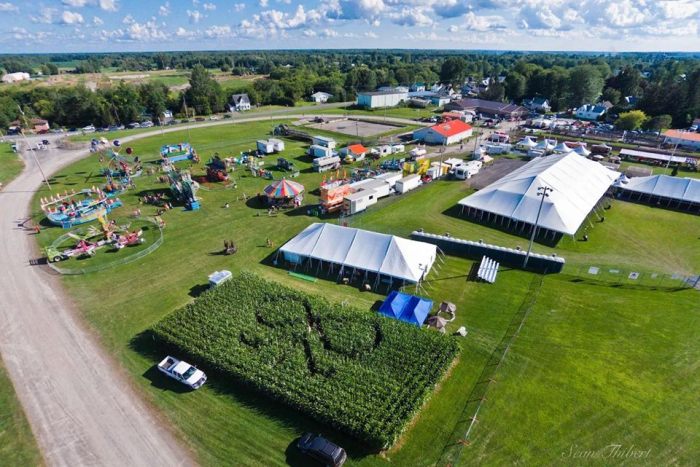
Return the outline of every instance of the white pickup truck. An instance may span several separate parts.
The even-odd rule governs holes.
[[[158,369],[170,377],[179,381],[193,389],[197,389],[203,385],[207,380],[206,373],[187,363],[171,356],[166,356],[158,365]]]

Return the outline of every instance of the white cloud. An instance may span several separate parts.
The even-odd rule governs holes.
[[[7,2],[0,2],[0,12],[17,12],[19,11],[19,7],[11,3]]]
[[[392,13],[390,17],[394,23],[404,26],[432,26],[433,21],[426,11],[420,8],[414,8],[404,7],[400,12]]]
[[[497,29],[504,29],[506,28],[504,19],[499,16],[479,16],[472,12],[469,12],[464,19],[464,27],[466,30],[479,31],[485,31]]]
[[[212,3],[204,3],[202,6],[205,11],[212,11],[217,9],[216,5]]]
[[[161,30],[154,17],[144,23],[134,22],[130,24],[125,28],[121,28],[111,31],[102,30],[99,37],[104,41],[112,40],[120,42],[148,42],[159,41],[168,39],[168,34]]]
[[[90,2],[87,0],[62,0],[62,4],[69,7],[80,8],[81,8],[85,6]]]
[[[158,14],[161,16],[168,16],[171,12],[170,4],[167,0],[163,5],[160,6],[158,10]]]
[[[240,12],[244,10],[246,6],[246,4],[244,3],[237,3],[233,5],[233,10],[236,12]]]
[[[107,11],[111,11],[113,12],[118,10],[118,4],[117,0],[99,0],[99,7],[103,10]]]
[[[191,38],[195,37],[199,34],[195,31],[188,30],[182,27],[178,27],[175,33],[176,36],[180,38]]]
[[[196,10],[187,10],[186,13],[189,18],[189,22],[196,24],[200,22],[205,16],[200,11]]]
[[[38,16],[31,16],[30,18],[32,22],[45,24],[49,24],[53,22],[54,14],[58,11],[53,8],[40,8]]]
[[[94,16],[92,20],[93,24],[97,26],[103,25],[104,23],[104,22],[100,17]]]
[[[269,0],[259,0],[259,6],[262,8],[267,8],[269,5]]]
[[[204,33],[207,37],[214,38],[221,38],[232,37],[233,33],[230,26],[226,25],[220,26],[215,25],[205,29]]]
[[[444,1],[438,2],[433,5],[433,9],[438,16],[445,18],[452,18],[461,16],[471,11],[470,6],[465,0],[445,0]]]
[[[84,23],[84,18],[80,13],[68,11],[62,11],[60,23],[64,24],[80,24]]]
[[[370,21],[374,20],[383,12],[388,9],[383,0],[340,0],[340,2],[332,6],[340,10],[339,19],[364,19]]]
[[[132,24],[136,22],[132,15],[128,14],[130,15],[125,16],[122,21],[123,24]]]

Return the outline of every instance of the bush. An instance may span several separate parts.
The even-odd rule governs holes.
[[[338,305],[262,279],[252,274],[242,274],[233,280],[204,294],[193,303],[173,313],[153,328],[155,335],[167,345],[173,345],[196,360],[201,360],[211,369],[234,378],[320,421],[356,437],[374,448],[388,447],[396,441],[408,423],[418,412],[460,350],[454,339],[358,309]]]

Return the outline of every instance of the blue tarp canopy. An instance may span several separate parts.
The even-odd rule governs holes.
[[[420,327],[426,319],[432,307],[432,300],[396,291],[392,291],[379,309],[379,313],[385,316],[400,320]]]

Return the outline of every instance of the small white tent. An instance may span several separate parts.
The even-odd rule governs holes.
[[[552,149],[556,153],[568,153],[572,151],[572,149],[563,142],[561,142]]]
[[[537,217],[541,199],[538,195],[538,188],[544,186],[554,189],[543,202],[538,225],[547,230],[574,235],[588,214],[620,174],[574,153],[570,152],[534,159],[523,166],[475,193],[459,201],[463,211],[493,214],[516,221],[534,225]]]
[[[535,147],[537,144],[530,136],[526,136],[520,141],[516,144],[516,149],[521,149],[526,151]]]
[[[591,153],[585,146],[581,145],[578,145],[574,150],[577,154],[582,156],[584,157],[588,157]]]
[[[410,240],[395,236],[325,223],[313,223],[279,249],[285,260],[295,264],[301,264],[306,258],[334,264],[339,266],[377,274],[413,283],[420,282],[430,270],[437,256],[437,246],[426,243]]]

